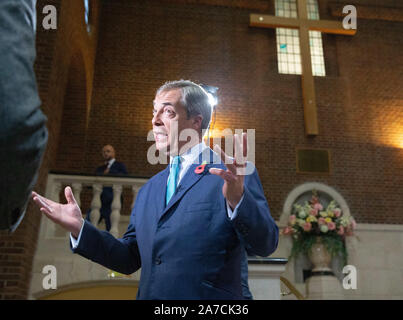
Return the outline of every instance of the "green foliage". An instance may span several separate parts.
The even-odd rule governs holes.
[[[342,237],[336,234],[317,235],[310,233],[300,233],[302,234],[292,236],[293,244],[291,252],[289,259],[295,258],[301,254],[308,255],[313,245],[316,243],[317,237],[319,237],[322,242],[331,256],[332,258],[340,255],[345,266],[347,263],[348,255],[344,241]]]

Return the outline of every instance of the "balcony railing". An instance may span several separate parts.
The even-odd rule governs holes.
[[[113,191],[113,200],[111,206],[111,211],[110,218],[111,224],[110,233],[116,237],[120,237],[118,228],[121,217],[121,211],[122,207],[121,198],[122,192],[124,188],[130,188],[132,196],[131,207],[133,207],[136,196],[139,190],[148,180],[148,178],[139,178],[127,176],[104,176],[58,173],[49,173],[45,195],[48,198],[56,202],[63,202],[59,195],[63,187],[67,185],[71,186],[74,196],[79,206],[81,207],[81,194],[83,189],[89,187],[92,189],[92,198],[90,207],[91,213],[90,218],[93,225],[97,227],[100,216],[101,202],[101,195],[103,187],[112,187]],[[53,223],[46,223],[44,234],[46,238],[51,238],[56,237],[60,232],[57,231],[57,226]]]

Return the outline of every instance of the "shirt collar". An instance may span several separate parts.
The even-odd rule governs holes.
[[[115,158],[112,159],[106,162],[107,166],[110,168],[116,160]]]
[[[203,141],[198,144],[190,148],[184,153],[180,155],[181,159],[181,162],[191,163],[195,163],[195,160],[199,158],[197,157],[207,148],[208,148],[204,141]],[[170,155],[170,163],[172,163],[173,159],[172,155],[171,157]]]

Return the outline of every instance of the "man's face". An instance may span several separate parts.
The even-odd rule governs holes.
[[[102,154],[105,161],[108,161],[114,158],[115,158],[115,153],[114,149],[111,145],[107,145],[103,147]]]
[[[154,102],[153,117],[152,121],[154,137],[156,142],[156,147],[160,152],[175,154],[177,153],[175,143],[178,139],[180,133],[185,129],[193,129],[197,134],[200,130],[202,117],[200,116],[192,117],[188,119],[186,110],[180,101],[181,97],[181,90],[178,89],[171,90],[162,92],[156,95]],[[178,141],[178,151],[187,142],[185,141]],[[179,130],[175,133],[176,128]]]

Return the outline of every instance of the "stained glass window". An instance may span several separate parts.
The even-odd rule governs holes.
[[[279,73],[288,74],[301,74],[302,70],[299,40],[299,30],[295,29],[281,28],[276,28],[278,67]],[[323,51],[322,36],[319,31],[309,31],[310,47],[311,54],[312,72],[314,76],[326,76]],[[296,0],[275,0],[275,10],[276,16],[291,18],[298,18],[297,4]],[[307,5],[308,19],[315,20],[319,20],[319,13],[317,0],[307,0]]]

